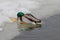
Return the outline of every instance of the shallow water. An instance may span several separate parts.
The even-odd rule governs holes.
[[[10,40],[19,34],[21,33],[19,31],[18,33],[17,24],[15,23],[4,22],[2,26],[0,26],[0,28],[4,28],[2,29],[4,30],[0,31],[0,40]]]
[[[32,31],[25,31],[21,33],[21,32],[19,33],[18,30],[16,28],[17,26],[16,23],[7,23],[7,25],[4,26],[0,26],[0,27],[3,27],[4,28],[4,31],[0,32],[0,40],[59,40],[60,39],[60,0],[33,0],[33,3],[32,0],[30,1],[29,0],[21,1],[21,0],[19,0],[17,1],[17,0],[0,0],[0,19],[1,21],[0,21],[0,25],[1,23],[6,21],[7,22],[10,19],[6,17],[7,15],[11,17],[12,16],[12,17],[17,17],[14,14],[16,14],[20,7],[23,7],[29,9],[33,15],[35,15],[37,18],[41,19],[44,23],[42,24],[42,28],[39,31],[38,29]],[[29,5],[28,7],[27,5]],[[2,14],[4,14],[3,16]],[[19,3],[22,2],[22,3]],[[22,4],[20,5],[20,4]],[[23,5],[21,6],[21,5]],[[6,23],[5,24],[6,24]]]

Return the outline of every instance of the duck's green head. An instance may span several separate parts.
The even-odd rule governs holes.
[[[21,17],[25,15],[24,14],[23,12],[18,12],[17,17]]]

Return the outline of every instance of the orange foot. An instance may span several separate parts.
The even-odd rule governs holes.
[[[26,22],[20,22],[20,24],[26,24]]]

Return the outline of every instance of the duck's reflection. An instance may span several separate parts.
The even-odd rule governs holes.
[[[29,23],[25,24],[18,24],[18,30],[21,31],[30,31],[36,29],[40,29],[42,26],[42,24],[34,24]]]

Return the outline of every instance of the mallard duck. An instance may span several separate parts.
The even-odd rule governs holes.
[[[32,30],[36,28],[40,28],[41,26],[41,24],[37,24],[42,22],[33,16],[31,17],[30,18],[31,14],[25,14],[22,12],[18,12],[17,17],[18,18],[11,18],[12,22],[15,22],[15,20],[18,26],[19,30]],[[21,19],[24,17],[32,22],[29,23],[29,22],[22,21],[25,19]],[[33,17],[33,18],[32,19],[32,17]],[[27,21],[27,20],[26,19],[26,21]]]
[[[42,27],[40,26],[42,25],[38,23],[41,23],[41,20],[38,19],[31,14],[27,13],[29,14],[22,12],[18,12],[17,14],[17,18],[11,18],[12,22],[17,22],[18,26],[19,29],[28,30],[38,28]],[[26,22],[28,19],[30,22]],[[26,18],[27,20],[23,19]]]
[[[40,28],[41,26],[42,25],[37,23],[41,23],[41,20],[38,19],[33,16],[34,15],[28,14],[24,14],[23,12],[18,12],[17,17],[18,22],[17,20],[18,28],[25,30],[23,29],[27,30],[31,30],[36,28]],[[25,17],[27,19],[31,21],[31,23],[23,21],[23,19],[21,18]],[[32,19],[32,17],[33,17],[33,18]],[[26,19],[26,21],[27,21],[27,20]]]

